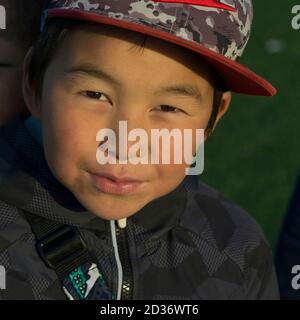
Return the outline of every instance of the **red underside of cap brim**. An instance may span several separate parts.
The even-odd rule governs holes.
[[[243,94],[262,96],[274,96],[276,93],[276,89],[266,80],[257,74],[241,64],[223,56],[203,46],[175,36],[162,31],[138,24],[103,16],[90,12],[84,12],[74,9],[52,9],[48,10],[48,17],[59,17],[71,19],[81,20],[111,25],[149,35],[178,45],[191,50],[199,55],[208,61],[225,81],[230,91]]]

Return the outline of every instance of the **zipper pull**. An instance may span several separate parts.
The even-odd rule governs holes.
[[[117,220],[118,227],[121,229],[122,229],[126,228],[127,224],[127,218],[125,218]]]

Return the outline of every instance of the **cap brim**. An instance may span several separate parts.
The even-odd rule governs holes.
[[[257,74],[241,64],[211,50],[199,44],[188,41],[162,31],[145,26],[132,23],[126,21],[103,16],[89,12],[84,12],[74,9],[48,9],[48,17],[61,17],[71,19],[81,20],[110,25],[146,34],[181,46],[191,50],[196,53],[197,53],[211,64],[225,81],[230,91],[243,94],[262,96],[274,96],[277,91],[269,82]]]

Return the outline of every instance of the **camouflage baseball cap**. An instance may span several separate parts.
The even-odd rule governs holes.
[[[42,29],[51,17],[60,17],[71,19],[84,20],[116,26],[145,34],[179,45],[195,52],[210,63],[224,80],[231,91],[245,94],[267,96],[272,96],[276,94],[276,89],[267,81],[246,67],[237,62],[241,56],[249,39],[253,15],[253,9],[251,0],[49,0],[45,13]]]

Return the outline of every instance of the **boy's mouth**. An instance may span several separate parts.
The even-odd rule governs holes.
[[[133,192],[137,190],[145,181],[139,180],[135,178],[127,176],[119,177],[110,174],[104,173],[99,174],[97,173],[93,173],[89,172],[90,175],[93,183],[96,188],[102,192],[111,194],[120,195],[125,195]]]

